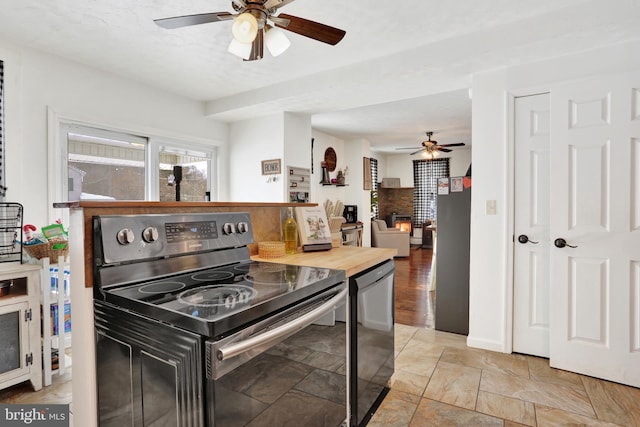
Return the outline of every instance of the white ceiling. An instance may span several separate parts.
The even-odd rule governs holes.
[[[264,60],[245,62],[225,51],[231,39],[229,21],[168,30],[155,26],[153,19],[208,12],[233,12],[230,0],[0,0],[0,38],[82,63],[206,103],[207,116],[228,122],[281,111],[312,114],[313,127],[344,139],[368,138],[374,150],[398,152],[394,148],[418,146],[430,129],[440,143],[471,142],[471,103],[468,90],[473,73],[549,58],[611,44],[640,39],[640,0],[409,0],[399,1],[363,0],[296,0],[279,11],[344,29],[347,35],[336,47],[287,32],[293,46],[281,56],[272,59],[266,51]]]

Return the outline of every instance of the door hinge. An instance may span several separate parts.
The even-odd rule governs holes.
[[[29,310],[25,310],[25,322],[33,320],[32,319],[32,309],[27,309]]]
[[[29,353],[25,355],[25,361],[27,366],[33,364],[33,353]]]

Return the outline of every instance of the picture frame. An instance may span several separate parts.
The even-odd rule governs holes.
[[[371,162],[371,159],[367,157],[363,157],[363,190],[371,190],[372,188]]]
[[[450,181],[450,191],[453,192],[462,192],[463,190],[463,178],[461,177],[452,177]]]
[[[296,207],[295,209],[300,241],[304,252],[331,250],[331,232],[324,208],[320,206],[314,207]]]
[[[440,195],[448,195],[449,193],[449,178],[438,178],[438,182],[437,186],[438,190],[437,194]]]
[[[272,159],[270,160],[262,160],[261,165],[262,175],[275,175],[281,173],[281,159]]]

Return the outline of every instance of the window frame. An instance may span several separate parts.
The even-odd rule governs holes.
[[[217,200],[217,185],[218,173],[214,170],[218,165],[218,147],[213,140],[200,140],[190,137],[158,135],[148,131],[131,129],[125,127],[111,126],[95,122],[84,121],[60,115],[49,107],[47,111],[48,149],[48,216],[50,223],[61,218],[64,224],[68,224],[68,209],[61,210],[53,208],[53,203],[68,201],[68,153],[66,131],[65,126],[76,126],[82,128],[87,128],[114,134],[123,134],[146,138],[145,161],[145,201],[159,201],[159,151],[164,147],[195,151],[208,155],[207,187],[212,201]]]

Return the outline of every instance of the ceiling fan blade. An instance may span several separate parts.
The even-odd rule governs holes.
[[[442,148],[442,146],[438,146],[437,150],[440,151],[445,152],[449,153],[447,152],[452,152],[452,150],[447,148]]]
[[[465,143],[453,143],[451,144],[446,144],[438,145],[441,147],[450,147],[465,146]]]
[[[410,155],[414,155],[423,151],[424,151],[424,149],[420,149],[411,153],[410,154]]]
[[[277,20],[272,20],[276,26],[301,35],[307,37],[332,45],[335,45],[340,42],[347,32],[330,26],[287,14],[280,14],[277,18],[287,19],[290,21],[288,25],[282,25],[277,22]]]
[[[396,148],[396,150],[405,150],[410,149],[414,150],[419,149],[423,149],[423,147],[405,147],[403,148]]]
[[[279,8],[284,6],[289,3],[293,2],[295,0],[267,0],[267,1],[263,6],[264,8],[268,10],[274,8]]]
[[[153,20],[157,25],[163,28],[170,29],[180,28],[182,27],[202,24],[233,19],[233,14],[226,12],[218,12],[214,13],[208,13],[167,18]]]

